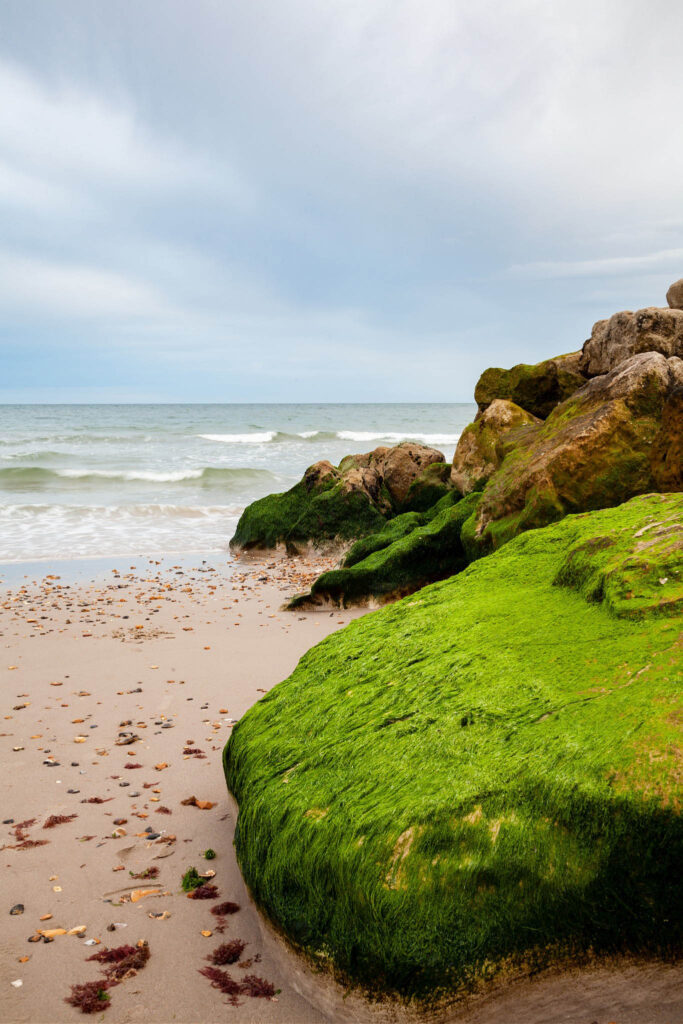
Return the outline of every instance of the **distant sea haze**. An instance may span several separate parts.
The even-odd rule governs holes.
[[[244,505],[265,494],[290,488],[313,462],[325,458],[336,464],[344,455],[410,439],[437,447],[450,460],[462,428],[474,418],[475,406],[462,404],[401,404],[241,405],[0,405],[0,562],[203,552],[225,552]]]

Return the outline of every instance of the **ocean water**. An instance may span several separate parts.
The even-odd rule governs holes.
[[[411,439],[438,447],[450,461],[462,428],[473,419],[476,408],[468,404],[391,404],[243,405],[0,405],[0,562],[202,552],[225,552],[242,509],[255,498],[290,487],[314,461],[325,458],[336,464],[346,454]]]

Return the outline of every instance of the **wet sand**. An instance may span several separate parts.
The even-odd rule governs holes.
[[[15,583],[0,602],[1,686],[0,757],[3,782],[0,818],[15,820],[0,830],[0,1021],[56,1022],[88,1019],[63,1001],[72,984],[98,979],[102,969],[84,959],[100,949],[147,940],[152,956],[143,972],[112,989],[106,1021],[288,1021],[317,1022],[325,1019],[291,989],[262,947],[256,913],[249,904],[233,852],[234,815],[229,809],[220,755],[232,725],[266,690],[288,675],[306,649],[359,613],[296,615],[278,612],[285,595],[302,588],[315,570],[313,563],[249,562],[232,580],[195,560],[179,570],[138,561],[131,571],[127,559],[94,584],[49,578],[22,589]],[[238,938],[247,943],[241,961],[253,960],[252,966],[227,968],[237,979],[255,973],[281,990],[275,1000],[244,997],[236,1009],[197,972],[216,945]],[[191,901],[180,890],[181,876],[189,866],[215,870],[219,900]],[[81,926],[102,945],[86,947],[83,938],[64,935],[47,944],[26,942],[37,929]],[[227,918],[224,935],[217,934],[210,907],[228,899],[243,909]],[[158,884],[162,895],[116,905],[122,895]],[[46,845],[19,849],[15,825],[35,818],[19,835]],[[156,866],[159,876],[147,884],[129,875]],[[191,796],[216,804],[207,811],[180,803]],[[43,826],[49,815],[78,817],[46,830]],[[133,744],[117,746],[120,731],[140,736]],[[125,819],[125,836],[112,838],[117,819]],[[150,826],[162,836],[151,842],[143,834]],[[11,906],[24,903],[23,915],[9,916]],[[210,862],[201,855],[209,847],[217,852]],[[147,916],[165,911],[166,920]]]
[[[226,794],[220,754],[233,724],[261,695],[287,675],[310,646],[361,612],[279,612],[284,597],[307,586],[321,562],[278,560],[244,562],[235,573],[193,557],[178,563],[119,560],[117,573],[100,563],[96,581],[88,582],[89,564],[61,567],[60,578],[23,580],[17,568],[0,598],[1,763],[0,852],[0,1021],[9,1024],[88,1020],[63,1000],[72,985],[99,979],[103,967],[85,959],[102,948],[147,941],[152,956],[143,971],[111,989],[111,1003],[103,1019],[110,1022],[266,1022],[296,1024],[374,1020],[417,1020],[390,1006],[372,1007],[354,994],[348,1000],[330,979],[315,977],[264,928],[245,891],[232,846],[236,810]],[[477,1024],[678,1024],[683,1020],[681,969],[655,964],[624,964],[524,981],[479,1002],[454,1009],[447,1019]],[[246,943],[239,964],[226,968],[237,981],[254,974],[279,989],[274,999],[241,995],[235,1007],[198,972],[216,946],[236,938]],[[179,887],[183,873],[190,867],[215,871],[216,900],[189,900]],[[84,937],[62,935],[47,943],[26,941],[37,929],[86,926]],[[228,899],[242,908],[221,923],[209,908]],[[155,867],[159,876],[146,882],[130,876]],[[158,892],[131,902],[133,889],[158,888]],[[206,809],[181,803],[192,796],[214,805]],[[76,818],[44,829],[51,815]],[[14,904],[24,904],[24,914],[9,916]],[[215,860],[203,859],[208,847],[216,851]],[[147,838],[150,827],[160,838]]]

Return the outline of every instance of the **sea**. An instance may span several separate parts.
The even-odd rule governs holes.
[[[473,419],[477,407],[469,404],[235,404],[61,405],[0,405],[0,563],[25,563],[130,555],[163,556],[196,552],[229,554],[228,545],[243,508],[258,497],[290,488],[311,464],[323,458],[337,464],[344,455],[412,439],[438,448],[450,460],[463,427]]]

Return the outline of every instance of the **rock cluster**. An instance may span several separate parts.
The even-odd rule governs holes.
[[[596,324],[582,350],[535,364],[485,370],[476,385],[477,417],[462,433],[450,468],[439,451],[410,443],[345,458],[338,468],[325,461],[309,468],[302,482],[286,494],[263,499],[246,509],[232,544],[243,547],[365,538],[353,547],[339,569],[322,575],[309,594],[294,601],[345,603],[394,597],[455,572],[524,531],[548,525],[570,514],[617,506],[638,494],[683,491],[683,307],[683,278],[668,289],[669,307],[620,312]]]
[[[346,456],[337,468],[327,461],[321,461],[308,468],[301,481],[285,493],[266,496],[247,507],[239,522],[230,546],[235,550],[270,548],[283,544],[290,550],[297,550],[308,544],[320,547],[356,539],[381,528],[387,519],[407,510],[430,507],[450,490],[450,467],[446,464],[442,453],[425,445],[406,442],[394,447],[379,447],[369,453]]]

